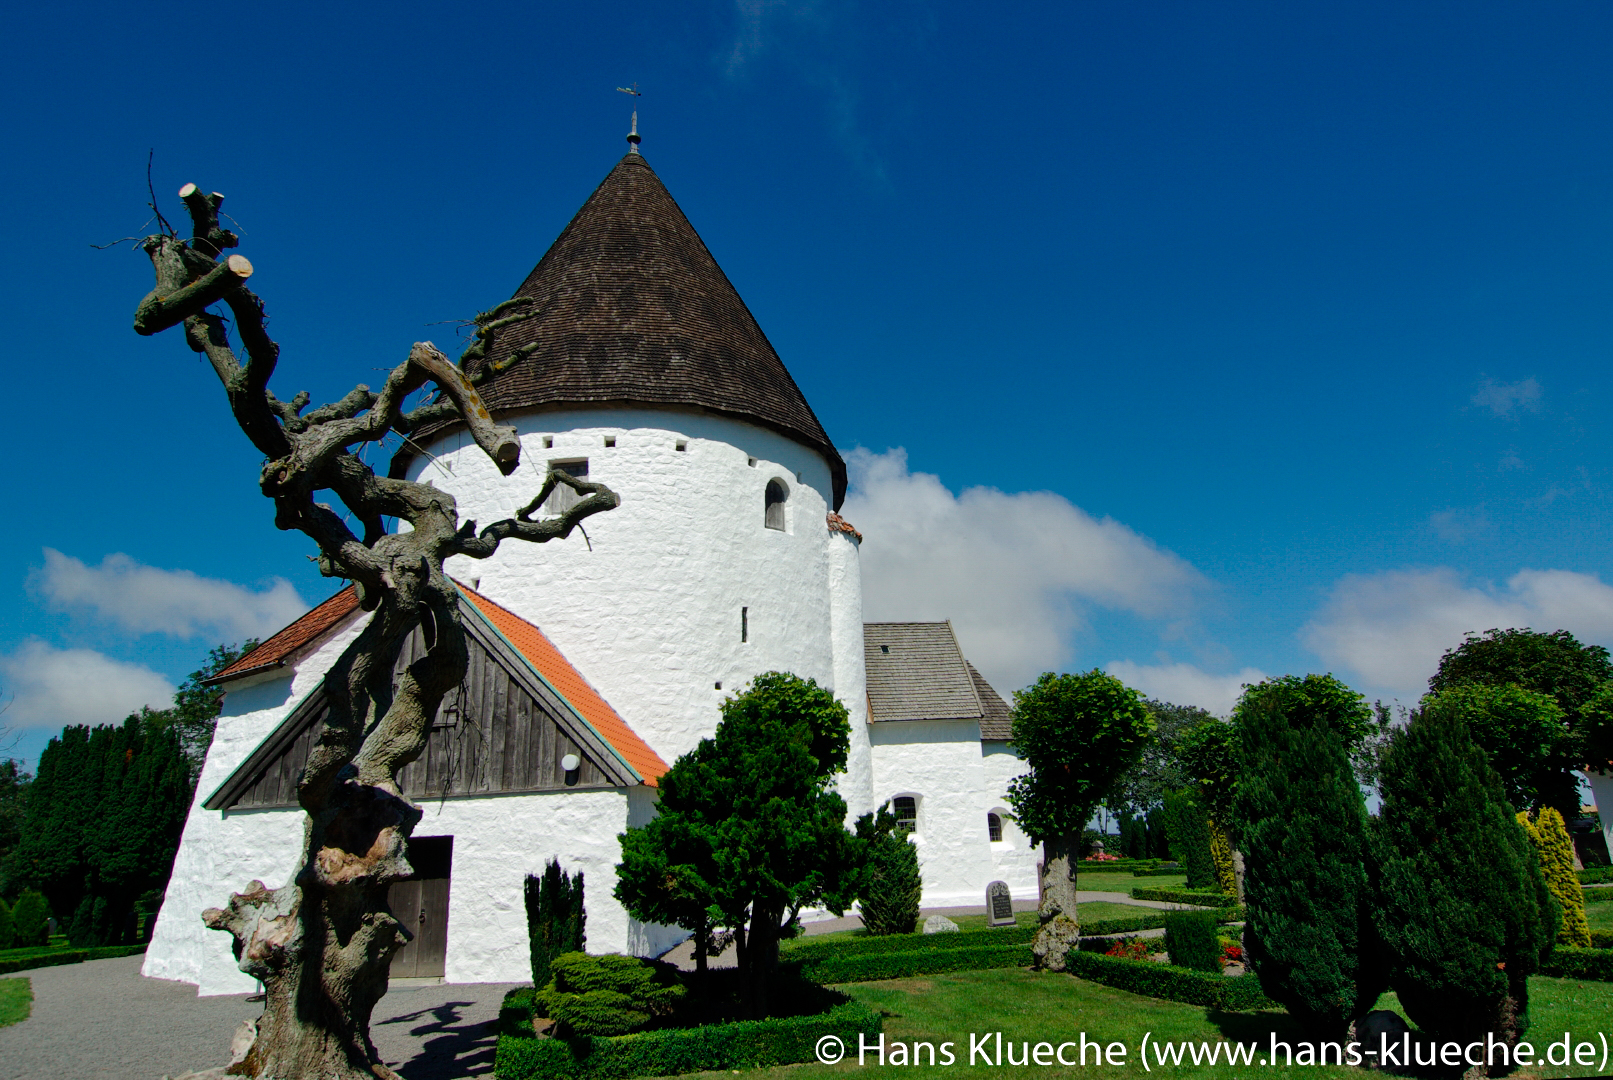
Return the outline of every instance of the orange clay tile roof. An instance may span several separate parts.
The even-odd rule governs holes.
[[[267,639],[249,653],[205,681],[205,685],[214,685],[260,671],[282,666],[293,653],[321,637],[359,607],[355,590],[349,585]]]
[[[667,764],[634,732],[538,628],[460,583],[459,589],[549,683],[569,702],[643,779],[645,786],[658,787],[658,778],[668,769]]]

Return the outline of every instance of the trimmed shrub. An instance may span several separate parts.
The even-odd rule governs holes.
[[[1082,924],[1083,937],[1089,937],[1123,934],[1164,927],[1171,911],[1156,909],[1141,915],[1102,920],[1091,920]],[[1245,917],[1245,909],[1239,905],[1212,910],[1218,923],[1223,924],[1242,921]]]
[[[1211,847],[1209,818],[1201,801],[1191,789],[1184,789],[1167,795],[1164,801],[1164,811],[1172,856],[1181,866],[1187,878],[1187,887],[1191,889],[1207,889],[1216,887],[1215,867]]]
[[[1586,949],[1591,945],[1590,932],[1585,913],[1584,890],[1574,874],[1572,842],[1560,812],[1550,807],[1544,807],[1537,812],[1536,821],[1531,822],[1527,811],[1521,811],[1515,816],[1535,850],[1545,882],[1561,911],[1561,924],[1556,937],[1557,944]]]
[[[1442,1040],[1472,1040],[1492,1031],[1511,1041],[1528,1028],[1527,980],[1551,949],[1557,928],[1557,910],[1529,842],[1505,800],[1500,780],[1459,719],[1443,709],[1416,712],[1408,726],[1394,733],[1383,758],[1380,785],[1382,807],[1373,838],[1377,868],[1375,922],[1386,949],[1390,982],[1411,1021]]]
[[[1592,930],[1590,935],[1591,937],[1591,947],[1598,949],[1613,949],[1613,931]]]
[[[1247,964],[1265,992],[1304,1024],[1329,1037],[1341,1035],[1352,1020],[1370,1011],[1386,984],[1371,919],[1372,896],[1367,874],[1368,818],[1345,739],[1351,719],[1360,719],[1348,706],[1353,694],[1329,677],[1312,676],[1303,681],[1273,680],[1241,701],[1236,712],[1245,769],[1234,808],[1245,858],[1244,898],[1249,914],[1244,933]]]
[[[1587,904],[1613,901],[1613,889],[1597,887],[1583,891],[1583,899]]]
[[[1188,904],[1205,907],[1224,908],[1237,904],[1235,896],[1212,890],[1175,889],[1137,886],[1130,889],[1130,895],[1135,899],[1159,902]]]
[[[1011,926],[1007,927],[959,931],[955,933],[872,936],[832,936],[799,938],[780,946],[780,962],[814,962],[829,957],[920,951],[950,950],[983,946],[990,947],[1029,942],[1034,938],[1037,928],[1033,926]]]
[[[585,951],[584,874],[579,870],[574,879],[562,870],[557,859],[551,859],[545,867],[542,877],[527,875],[524,881],[524,897],[529,938],[529,951],[534,987],[546,987],[551,980],[551,962],[562,954]]]
[[[67,965],[93,960],[114,958],[145,953],[146,944],[125,946],[111,946],[86,949],[43,949],[32,955],[0,959],[0,975],[46,967]]]
[[[665,1029],[612,1038],[540,1039],[532,1036],[529,1023],[526,1037],[504,1030],[498,1040],[494,1072],[498,1080],[615,1080],[643,1076],[667,1076],[693,1072],[767,1067],[815,1060],[816,1041],[832,1033],[854,1045],[858,1034],[878,1036],[883,1022],[880,1013],[858,1002],[847,1002],[818,1015],[735,1022],[682,1029]]]
[[[822,984],[876,981],[958,971],[1031,966],[1034,959],[1029,941],[1012,944],[975,944],[965,948],[929,949],[890,953],[856,954],[815,958],[803,963],[799,970],[802,978]],[[955,937],[959,935],[947,934],[934,937]]]
[[[1263,994],[1258,980],[1250,976],[1230,977],[1146,960],[1138,961],[1110,957],[1077,949],[1068,953],[1066,970],[1069,974],[1140,995],[1230,1011],[1250,1011],[1277,1007]]]
[[[1557,977],[1613,982],[1613,949],[1604,947],[1596,948],[1582,948],[1558,946],[1541,966],[1539,974]]]
[[[1221,948],[1217,931],[1218,924],[1214,911],[1182,911],[1167,913],[1165,921],[1165,947],[1172,965],[1198,970],[1217,973],[1221,972],[1220,956]]]
[[[622,1035],[645,1028],[658,1019],[670,1014],[687,992],[670,964],[616,954],[592,955],[572,951],[551,960],[552,982],[534,994],[534,1009],[558,1022],[557,1032],[561,1037]]]
[[[903,935],[912,933],[918,921],[922,889],[922,882],[916,846],[903,833],[892,833],[881,837],[871,845],[866,884],[859,896],[859,912],[865,929],[872,935]]]
[[[1209,822],[1211,843],[1211,853],[1215,874],[1215,884],[1221,893],[1228,895],[1236,895],[1237,888],[1231,843],[1226,829],[1213,819]]]
[[[1613,883],[1613,866],[1588,867],[1577,871],[1576,876],[1582,885],[1591,885]]]
[[[44,895],[36,890],[28,890],[23,892],[12,909],[13,931],[13,940],[16,947],[48,945],[50,911]]]

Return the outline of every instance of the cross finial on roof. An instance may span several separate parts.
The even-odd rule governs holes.
[[[629,153],[638,154],[638,145],[641,140],[637,130],[637,112],[635,108],[632,114],[632,123],[631,130],[627,137],[630,147]],[[635,81],[631,88],[618,87],[617,90],[637,98],[642,96]]]

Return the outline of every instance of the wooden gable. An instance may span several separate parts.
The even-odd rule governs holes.
[[[644,779],[623,757],[483,616],[464,605],[470,664],[462,684],[443,699],[422,755],[399,773],[403,793],[416,801],[506,792],[615,788],[639,785]],[[296,784],[329,713],[323,682],[309,694],[203,804],[211,810],[296,806]],[[424,651],[418,628],[400,653],[393,680]],[[570,753],[580,758],[579,768],[568,776],[560,760]]]

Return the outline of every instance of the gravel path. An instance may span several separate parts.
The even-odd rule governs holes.
[[[198,998],[191,984],[144,978],[139,973],[142,957],[134,956],[29,971],[35,1000],[29,1020],[0,1030],[0,1080],[149,1080],[227,1063],[231,1037],[241,1021],[256,1018],[263,1007],[240,996]],[[383,1059],[408,1080],[442,1080],[491,1074],[494,1052],[494,1021],[507,984],[394,986],[377,1008],[371,1034]]]

